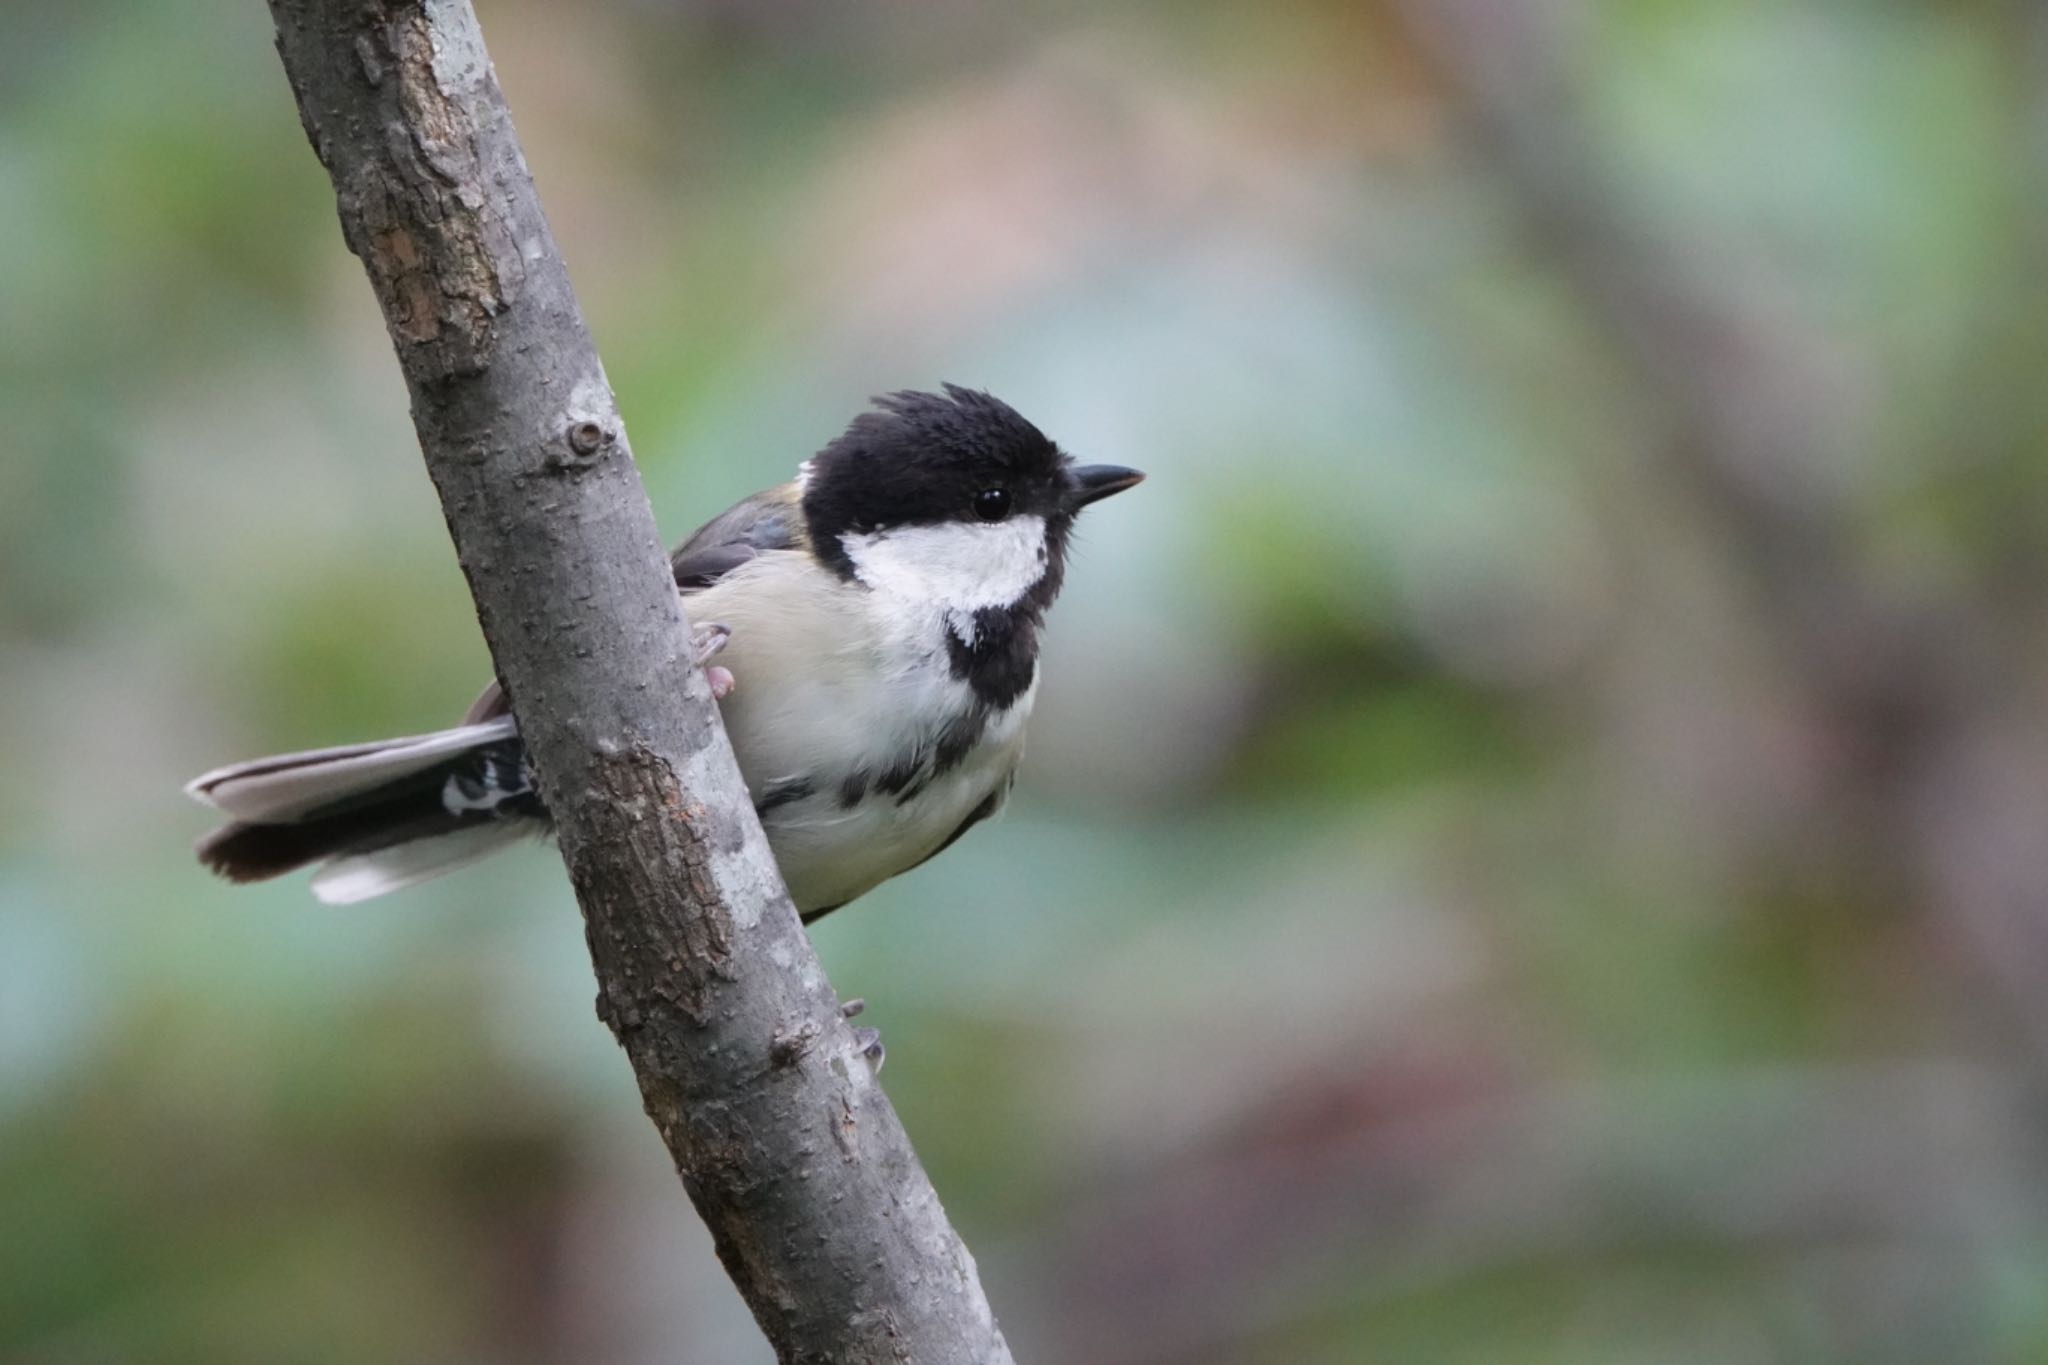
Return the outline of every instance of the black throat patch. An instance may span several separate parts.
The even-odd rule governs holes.
[[[1035,676],[1038,645],[1037,635],[1045,607],[1030,605],[1030,598],[1007,607],[982,608],[972,613],[972,642],[968,641],[957,627],[947,629],[947,641],[951,674],[969,685],[980,705],[994,711],[1008,708],[1029,688]]]
[[[1029,688],[1036,674],[1039,632],[1045,616],[1062,588],[1071,518],[1060,514],[1046,519],[1045,566],[1042,576],[1022,597],[1007,606],[979,608],[971,615],[971,642],[956,621],[949,625],[947,642],[952,675],[968,683],[980,704],[992,710],[1006,709]]]

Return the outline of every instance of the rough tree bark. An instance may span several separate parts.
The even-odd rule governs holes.
[[[270,0],[280,52],[311,144],[333,178],[346,242],[367,268],[409,388],[417,432],[501,679],[532,753],[586,925],[603,1016],[627,1053],[652,1117],[733,1278],[783,1361],[1007,1362],[1010,1357],[963,1246],[853,1038],[777,873],[702,676],[690,661],[684,617],[620,418],[542,212],[468,0]]]

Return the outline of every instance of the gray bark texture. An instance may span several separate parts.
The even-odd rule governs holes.
[[[366,266],[408,384],[418,436],[500,677],[534,758],[582,914],[599,986],[598,1009],[627,1053],[652,1117],[733,1278],[783,1362],[1009,1362],[1010,1356],[964,1248],[854,1039],[781,882],[700,670],[692,663],[681,606],[618,412],[544,217],[468,0],[270,0],[280,53],[308,136],[335,185],[345,241]]]

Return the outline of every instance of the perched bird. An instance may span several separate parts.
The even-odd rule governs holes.
[[[1082,507],[1139,483],[1141,473],[1116,466],[1079,466],[1029,422],[994,396],[949,385],[944,395],[905,391],[880,399],[785,483],[744,500],[694,533],[673,556],[674,578],[698,627],[699,657],[721,656],[708,671],[748,790],[797,907],[807,923],[935,855],[1001,806],[1013,782],[1038,681],[1038,632],[1062,582],[1070,531]],[[551,826],[515,724],[495,683],[458,727],[433,734],[266,758],[219,769],[190,782],[187,792],[233,817],[198,843],[199,860],[227,879],[247,883],[318,863],[312,890],[325,902],[354,902],[419,883]]]

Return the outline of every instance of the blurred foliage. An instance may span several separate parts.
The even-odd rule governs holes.
[[[1389,0],[994,5],[705,0],[490,4],[485,28],[664,522],[675,534],[790,470],[875,392],[952,380],[992,387],[1076,452],[1150,470],[1145,490],[1091,518],[1054,624],[1026,784],[1007,819],[817,930],[830,970],[889,1036],[889,1088],[971,1245],[1020,1359],[1075,1362],[2018,1362],[2048,1358],[2048,725],[2048,409],[2043,397],[2048,21],[2023,1]],[[212,0],[18,2],[0,19],[0,831],[0,1357],[45,1365],[111,1361],[766,1360],[592,1012],[579,923],[546,848],[342,915],[288,884],[230,891],[190,865],[183,778],[230,758],[443,725],[488,673],[379,325],[254,8]]]

